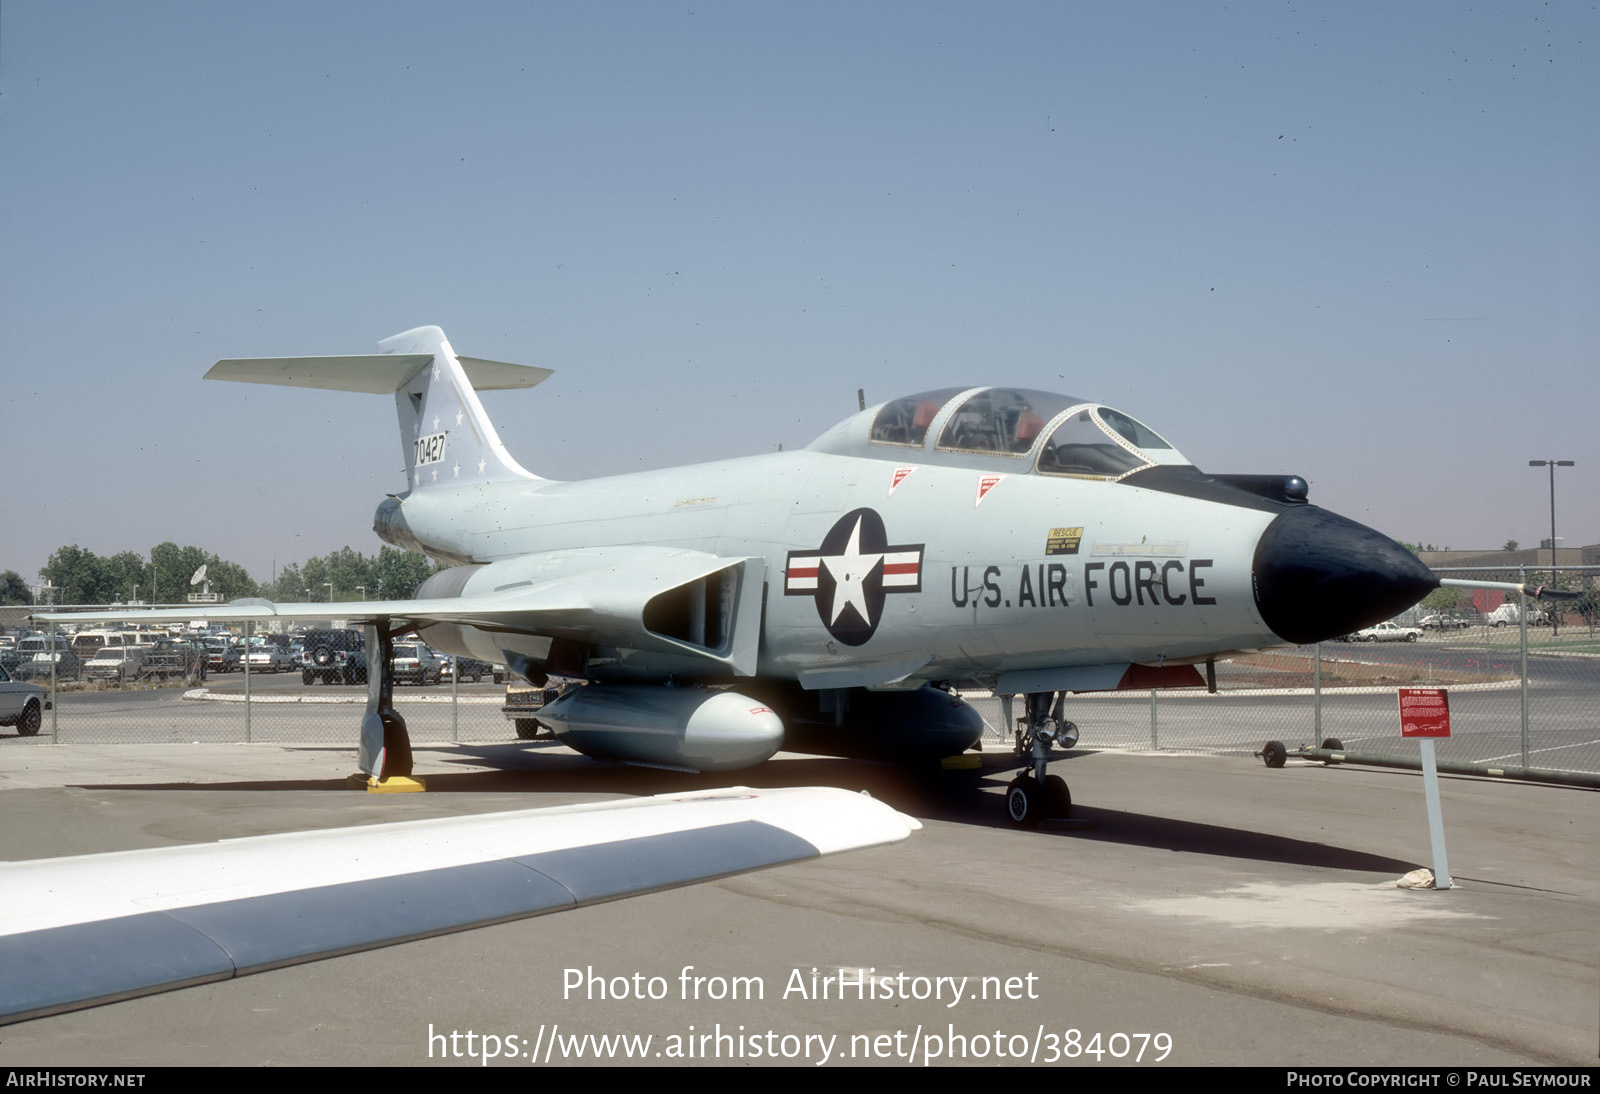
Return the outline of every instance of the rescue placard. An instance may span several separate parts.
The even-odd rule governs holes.
[[[1397,688],[1402,738],[1447,738],[1451,736],[1450,731],[1447,690],[1442,688]]]
[[[1068,554],[1077,554],[1083,534],[1083,526],[1073,527],[1052,528],[1048,531],[1045,554],[1049,556]]]

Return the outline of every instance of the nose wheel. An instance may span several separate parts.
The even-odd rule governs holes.
[[[1072,803],[1070,791],[1064,778],[1046,773],[1053,746],[1070,750],[1078,741],[1078,730],[1075,724],[1061,719],[1065,693],[1042,692],[1025,695],[1025,715],[1016,728],[1016,750],[1030,759],[1030,769],[1017,777],[1008,785],[1006,796],[1007,819],[1018,828],[1033,828],[1046,818],[1067,819],[1071,816]],[[1011,702],[1008,696],[1003,702],[1009,720]]]
[[[1013,825],[1020,828],[1034,828],[1046,817],[1061,819],[1069,818],[1071,813],[1071,795],[1065,780],[1056,775],[1048,775],[1041,786],[1032,773],[1016,777],[1008,786],[1006,804],[1008,818]]]

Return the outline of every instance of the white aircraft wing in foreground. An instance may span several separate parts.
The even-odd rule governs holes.
[[[824,788],[758,790],[743,787],[595,804],[251,837],[212,843],[0,864],[0,892],[23,894],[0,926],[0,1022],[15,1021],[434,935],[477,927],[903,839],[920,824],[865,795]]]

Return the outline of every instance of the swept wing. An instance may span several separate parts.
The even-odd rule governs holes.
[[[906,838],[919,823],[864,795],[824,787],[765,790],[737,788],[593,804],[253,837],[212,843],[0,864],[0,890],[30,895],[0,927],[0,1022],[15,1021],[628,896]]]

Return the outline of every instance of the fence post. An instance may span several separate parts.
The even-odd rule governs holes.
[[[458,743],[458,712],[459,658],[452,653],[451,657],[452,677],[452,701],[451,705],[452,723],[452,743]]]
[[[50,730],[52,744],[58,743],[57,709],[59,705],[59,694],[57,686],[56,659],[58,655],[56,648],[58,630],[56,622],[52,620],[50,627],[49,642],[50,646],[51,666],[50,697],[51,701]],[[80,680],[84,672],[80,667]]]
[[[244,684],[245,738],[247,744],[252,742],[251,709],[251,694],[249,665],[250,639],[252,632],[252,621],[246,619],[244,630],[245,637],[243,658]]]
[[[1525,593],[1519,591],[1520,640],[1521,652],[1521,763],[1525,770],[1529,765],[1529,718],[1528,695],[1528,638],[1527,625],[1528,601]],[[1519,570],[1519,583],[1525,584],[1526,579],[1525,570]]]
[[[1150,688],[1150,718],[1151,744],[1152,750],[1159,750],[1157,699],[1157,688]]]
[[[1313,686],[1314,738],[1318,747],[1324,738],[1323,731],[1321,701],[1321,642],[1314,643]]]

